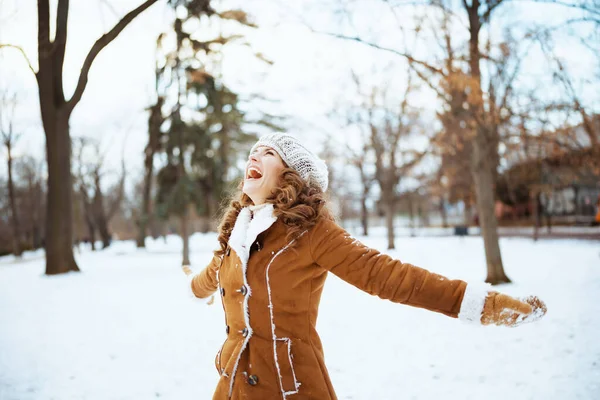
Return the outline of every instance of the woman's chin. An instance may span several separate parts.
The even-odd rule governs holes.
[[[249,181],[245,181],[242,190],[245,194],[252,198],[252,197],[258,193],[258,188],[256,184],[256,182]]]

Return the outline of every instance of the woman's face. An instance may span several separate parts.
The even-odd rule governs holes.
[[[243,192],[250,197],[255,205],[262,204],[276,186],[281,172],[285,168],[285,164],[276,151],[269,147],[263,146],[259,146],[254,153],[250,154],[246,167],[245,176],[243,187]]]

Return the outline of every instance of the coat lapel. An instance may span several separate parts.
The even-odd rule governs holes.
[[[238,215],[234,227],[230,236],[229,243],[230,247],[235,251],[240,258],[245,273],[249,256],[250,249],[253,243],[260,234],[270,228],[277,219],[273,214],[274,207],[272,203],[268,203],[263,206],[254,210],[254,217],[249,207],[243,208]]]

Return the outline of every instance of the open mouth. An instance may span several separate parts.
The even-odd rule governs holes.
[[[255,167],[249,167],[247,171],[246,179],[252,180],[253,179],[258,179],[262,178],[262,172],[258,169]]]

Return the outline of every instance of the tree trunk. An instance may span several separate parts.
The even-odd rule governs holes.
[[[414,236],[415,221],[414,214],[414,207],[412,195],[411,193],[407,193],[407,206],[409,214],[409,224],[411,232],[411,236]]]
[[[43,239],[44,241],[43,232],[44,232],[42,211],[42,197],[44,194],[41,188],[39,182],[36,185],[36,192],[31,211],[32,219],[32,248],[37,249],[43,247]]]
[[[533,223],[533,240],[536,242],[539,236],[540,216],[540,209],[539,192],[534,191],[531,196],[532,209]]]
[[[136,240],[136,247],[139,248],[145,248],[145,241],[148,224],[148,214],[146,214],[143,210],[141,215],[138,221],[138,234]]]
[[[91,245],[91,250],[94,251],[96,250],[95,243],[95,229],[94,224],[91,218],[91,216],[87,215],[86,214],[85,220],[86,218],[86,223],[88,230],[88,235]]]
[[[445,204],[445,200],[443,196],[441,198],[440,196],[439,209],[442,220],[442,226],[445,228],[449,227],[448,226],[447,214]]]
[[[408,224],[410,228],[410,236],[412,237],[416,236],[415,229],[416,225],[415,220],[415,209],[413,201],[413,197],[412,193],[407,193],[406,196],[406,202],[408,210],[408,214],[409,222]]]
[[[474,223],[472,216],[472,208],[470,200],[465,196],[463,199],[464,210],[463,211],[463,221],[464,225],[468,227],[469,226]]]
[[[160,128],[163,121],[161,108],[164,103],[164,98],[159,96],[155,105],[150,108],[150,114],[148,122],[149,139],[145,151],[144,169],[145,169],[142,206],[141,215],[138,224],[138,235],[136,243],[138,248],[145,248],[145,239],[151,219],[151,200],[153,173],[153,164],[154,156],[159,146],[159,142],[161,133]]]
[[[186,212],[180,217],[181,227],[181,235],[183,243],[183,252],[182,265],[191,265],[189,257],[189,220],[188,216],[187,207],[186,205]]]
[[[12,144],[8,141],[7,146],[8,159],[7,163],[8,171],[8,187],[9,197],[11,212],[11,222],[13,234],[13,254],[17,257],[21,257],[22,253],[19,220],[17,211],[15,195],[14,191],[13,174],[12,168],[13,164],[12,156],[11,152],[12,148]]]
[[[429,227],[430,225],[429,217],[429,213],[428,209],[424,206],[420,198],[417,204],[417,209],[420,221],[420,226],[423,227]]]
[[[479,35],[484,21],[479,14],[479,2],[468,3],[464,2],[469,18],[469,66],[473,99],[470,105],[472,116],[474,135],[471,163],[471,170],[474,180],[479,221],[481,233],[484,243],[487,265],[487,275],[486,282],[494,284],[510,282],[503,269],[497,229],[497,222],[494,210],[495,198],[494,194],[495,174],[494,162],[498,157],[497,143],[492,136],[493,131],[489,128],[490,124],[488,116],[484,106],[484,99],[481,80],[480,60],[482,56],[479,50]]]
[[[38,3],[38,58],[39,70],[36,75],[38,86],[42,122],[46,138],[47,178],[46,228],[45,239],[46,263],[46,274],[50,275],[79,270],[73,255],[73,236],[71,154],[71,144],[69,128],[70,109],[65,101],[62,76],[67,34],[68,2],[58,2],[54,42],[50,42],[50,1],[39,1]]]
[[[103,244],[102,248],[105,249],[110,246],[112,237],[108,228],[108,220],[105,209],[104,200],[104,196],[101,187],[101,183],[100,172],[96,170],[94,178],[95,191],[92,210],[93,210],[94,223],[97,229]]]
[[[552,216],[550,212],[551,211],[546,210],[545,214],[547,233],[550,234],[552,229]]]
[[[472,171],[475,185],[477,206],[481,233],[484,243],[487,267],[487,275],[486,282],[493,284],[506,283],[511,282],[504,272],[499,244],[497,228],[497,222],[494,210],[494,195],[493,174],[486,160],[479,156],[486,156],[482,152],[477,140],[476,139],[473,152],[474,158],[474,162]]]
[[[48,185],[45,244],[46,248],[46,275],[56,274],[79,270],[73,255],[72,208],[71,144],[69,132],[68,114],[60,110],[48,110],[47,104],[42,101],[42,114],[46,116],[45,128],[48,171]],[[50,119],[54,120],[53,127],[48,123]]]
[[[366,199],[366,196],[362,196],[361,199],[361,222],[363,233],[364,236],[368,236],[368,211]]]
[[[383,198],[384,202],[384,208],[385,216],[387,231],[388,245],[388,249],[395,249],[394,220],[394,201],[393,194],[385,194]]]
[[[141,215],[138,222],[138,234],[136,242],[136,246],[139,248],[145,248],[145,239],[150,217],[150,200],[153,171],[153,163],[154,151],[150,151],[147,147],[144,165],[145,170],[143,195]]]
[[[99,234],[102,241],[102,249],[105,249],[110,246],[112,238],[110,233],[108,229],[108,225],[106,221],[106,219],[101,216],[96,221],[96,226],[97,224]]]

